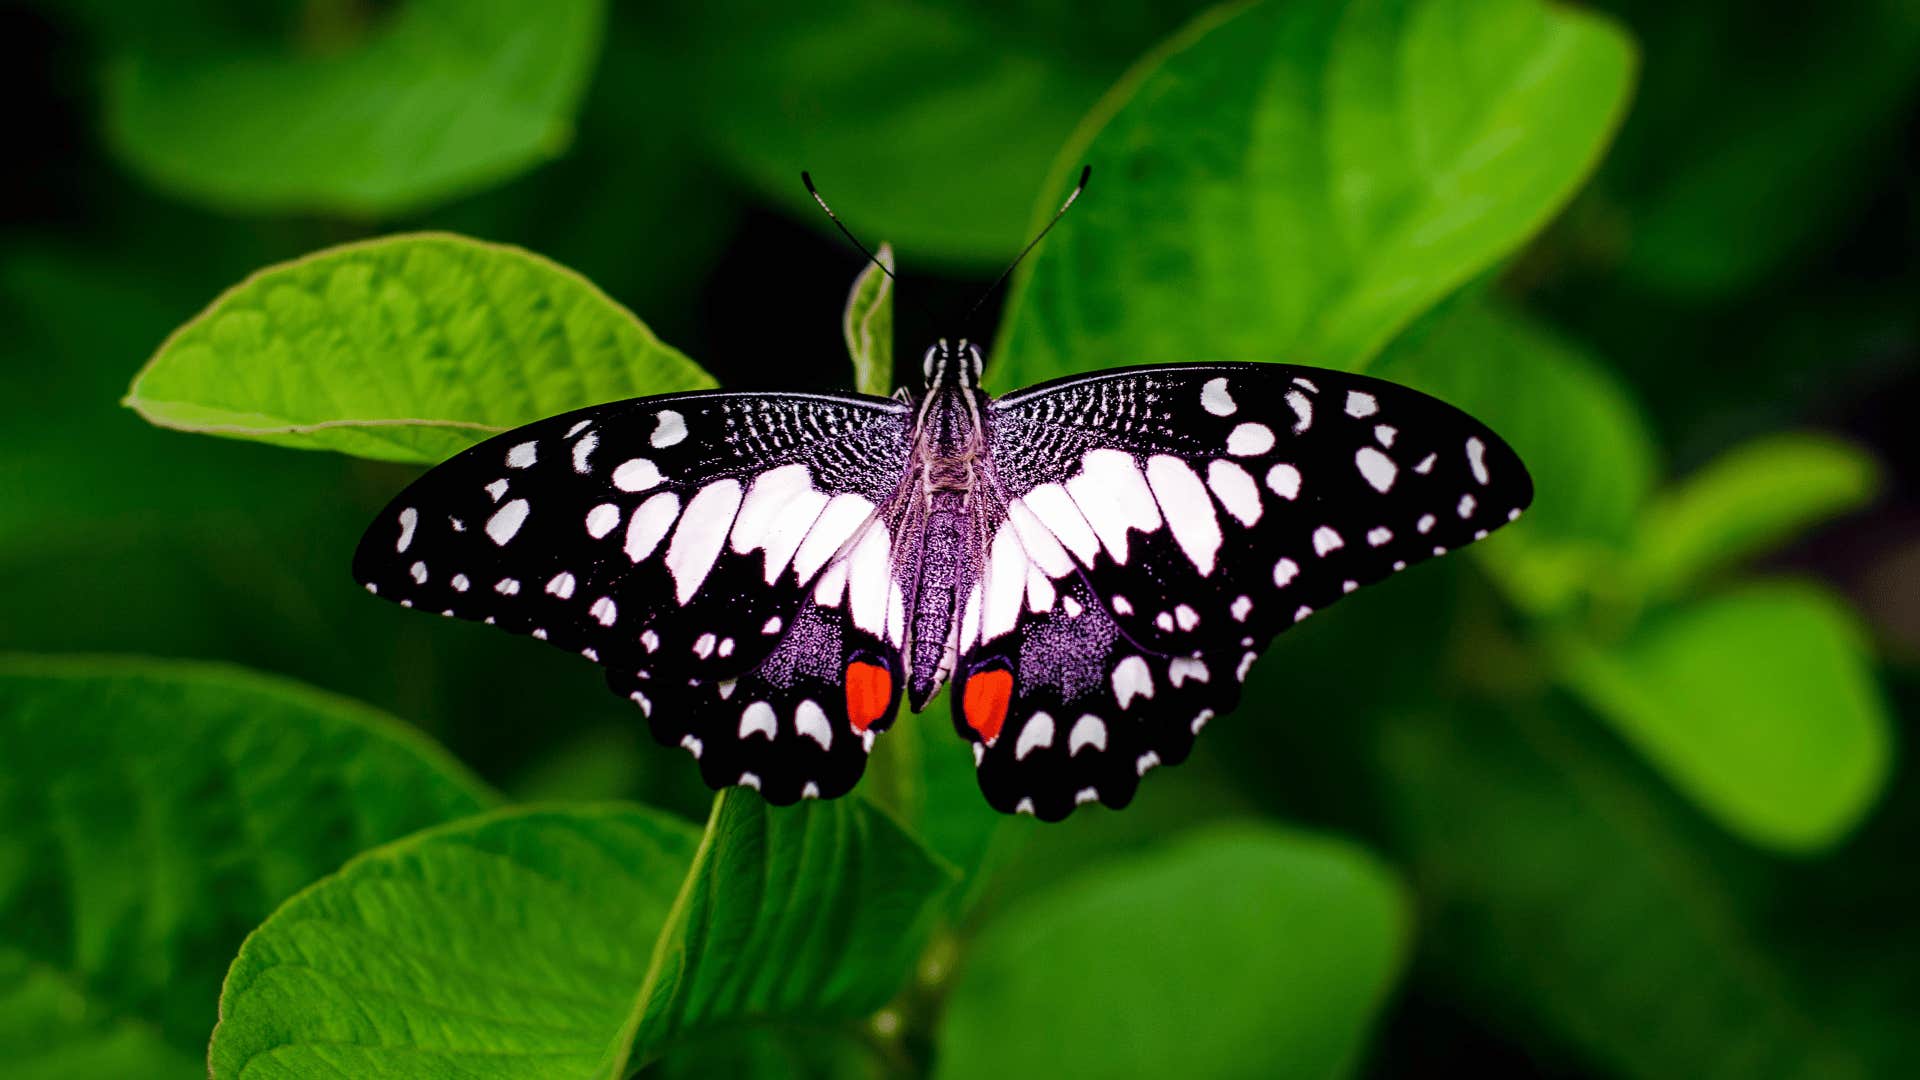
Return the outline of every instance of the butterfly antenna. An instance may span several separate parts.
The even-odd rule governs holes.
[[[1086,187],[1091,175],[1091,166],[1085,164],[1076,185],[1052,218],[1020,252],[975,302],[962,319],[962,325],[967,325],[987,299],[1006,281],[1013,271],[1052,229],[1074,203]]]
[[[891,280],[897,280],[891,270],[864,245],[858,240],[838,217],[817,190],[808,172],[803,170],[800,175],[806,189],[849,242],[860,251]]]

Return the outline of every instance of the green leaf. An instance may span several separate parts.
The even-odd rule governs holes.
[[[874,749],[862,791],[892,814],[914,837],[962,874],[962,885],[949,897],[957,910],[970,906],[991,879],[991,872],[1033,832],[1034,823],[994,811],[981,796],[969,743],[954,736],[946,692],[944,688],[920,714],[902,715]]]
[[[494,797],[443,753],[408,729],[366,707],[286,682],[214,665],[123,660],[0,658],[0,735],[9,765],[0,775],[0,1017],[0,1055],[18,1075],[204,1076],[203,1052],[224,962],[248,931],[279,902],[364,848],[485,807]]]
[[[1753,843],[1786,852],[1807,853],[1832,847],[1864,817],[1881,792],[1890,768],[1890,719],[1872,670],[1864,632],[1855,615],[1828,592],[1810,585],[1775,583],[1750,586],[1658,616],[1624,643],[1608,649],[1568,644],[1561,656],[1570,685],[1681,790],[1730,830]]]
[[[1016,4],[931,0],[905,5],[885,0],[818,0],[808,4],[771,5],[755,0],[715,0],[697,5],[657,5],[643,12],[666,94],[691,112],[711,151],[758,191],[819,228],[831,230],[794,175],[806,167],[857,233],[889,237],[918,260],[967,264],[1001,263],[1020,248],[1036,185],[1083,115],[1135,57],[1203,5],[1197,0],[1156,0],[1104,6],[1095,19],[1073,0],[1029,0]]]
[[[661,812],[626,806],[513,810],[434,829],[369,853],[281,908],[249,938],[229,974],[211,1054],[214,1078],[300,1076],[325,1068],[362,1077],[414,1077],[435,1069],[470,1077],[617,1079],[676,1044],[754,1025],[827,1025],[864,1016],[894,995],[920,945],[929,914],[951,876],[883,815],[858,799],[775,810],[749,792],[720,795],[704,833]]]
[[[1825,922],[1771,923],[1762,860],[1711,830],[1600,730],[1562,706],[1516,710],[1471,706],[1402,716],[1387,727],[1381,745],[1384,773],[1378,781],[1422,903],[1422,951],[1415,977],[1436,984],[1427,992],[1496,1030],[1534,1062],[1564,1059],[1571,1049],[1597,1074],[1627,1077],[1800,1077],[1855,1080],[1912,1073],[1911,983],[1902,984],[1903,1003],[1883,1016],[1907,1065],[1875,1064],[1844,1013],[1883,1007],[1859,1000],[1860,972],[1881,959],[1859,955],[1851,977],[1827,992],[1805,981],[1788,961],[1793,947],[1822,950],[1836,934]],[[1835,909],[1855,913],[1844,898],[1834,897]],[[1548,1071],[1578,1075],[1584,1070],[1562,1066]]]
[[[1027,265],[1011,299],[993,376],[999,386],[1022,385],[1080,368],[1124,361],[1273,360],[1359,369],[1409,320],[1528,239],[1572,193],[1599,157],[1626,101],[1634,63],[1632,44],[1611,24],[1579,10],[1526,0],[1306,0],[1226,9],[1203,18],[1139,66],[1098,106],[1059,158],[1041,199],[1045,214],[1083,160],[1094,166],[1094,185]]]
[[[1836,6],[1787,6],[1756,20],[1752,6],[1730,0],[1676,5],[1659,0],[1616,0],[1608,5],[1642,32],[1648,48],[1644,91],[1597,186],[1606,196],[1605,228],[1624,239],[1622,271],[1640,283],[1686,298],[1710,299],[1753,286],[1806,251],[1867,196],[1896,152],[1920,73],[1920,21],[1911,0],[1867,0]],[[1614,247],[1621,239],[1596,237]]]
[[[411,234],[337,247],[262,271],[230,291],[171,336],[133,382],[126,403],[160,426],[395,461],[433,463],[504,429],[579,407],[628,397],[713,386],[713,379],[588,282],[531,252],[443,234]]]
[[[904,982],[932,926],[938,901],[952,883],[954,874],[883,813],[858,798],[786,809],[772,808],[757,796],[737,789],[721,795],[675,911],[664,931],[639,999],[647,1005],[635,1044],[635,1060],[648,1061],[673,1040],[693,1033],[721,1031],[746,1019],[819,1022],[862,1018],[889,1000]]]
[[[1409,915],[1397,882],[1382,865],[1347,843],[1246,824],[1199,831],[1154,852],[1116,860],[1023,903],[984,929],[963,963],[938,1034],[938,1075],[945,1077],[1165,1076],[1333,1076],[1354,1071],[1370,1028],[1396,978],[1409,935]]]
[[[314,211],[364,216],[400,212],[493,183],[556,155],[570,139],[572,119],[597,53],[604,13],[601,0],[556,0],[533,7],[510,0],[405,0],[396,10],[343,49],[312,41],[264,47],[225,40],[132,52],[111,65],[104,95],[109,144],[155,185],[222,210],[252,213]]]
[[[1651,595],[1667,597],[1719,569],[1770,550],[1814,524],[1866,505],[1881,486],[1877,463],[1860,447],[1834,438],[1808,434],[1781,434],[1762,438],[1730,451],[1664,492],[1648,511],[1638,537],[1635,573]]]
[[[622,1077],[626,1073],[628,1029],[644,1000],[635,996],[701,834],[672,816],[636,807],[598,806],[561,809],[511,809],[420,833],[364,855],[283,906],[247,939],[227,976],[209,1057],[214,1080],[339,1075],[362,1077]]]
[[[867,264],[856,278],[849,295],[842,322],[843,333],[853,362],[856,388],[863,393],[884,396],[891,392],[893,380],[893,285],[894,255],[890,245],[882,242],[875,256],[887,271],[872,263]]]

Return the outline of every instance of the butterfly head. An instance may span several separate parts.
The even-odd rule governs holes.
[[[981,349],[966,339],[960,339],[956,345],[943,338],[927,349],[923,363],[923,371],[926,387],[930,390],[944,386],[971,388],[979,384],[983,363]]]

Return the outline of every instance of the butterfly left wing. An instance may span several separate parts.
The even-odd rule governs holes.
[[[889,597],[898,594],[887,558],[887,516],[905,472],[911,415],[900,402],[865,396],[704,392],[637,399],[598,406],[543,420],[483,442],[425,473],[396,498],[370,527],[354,558],[354,576],[379,596],[412,607],[493,624],[582,654],[606,667],[612,687],[647,712],[656,738],[669,745],[703,745],[702,772],[714,786],[755,781],[790,802],[814,783],[826,794],[848,774],[845,750],[864,741],[846,706],[849,672],[871,699],[879,682],[849,665],[865,656],[898,684],[900,627],[888,625]],[[839,660],[839,702],[779,665],[805,647],[821,665]],[[791,736],[819,744],[831,757],[761,761],[761,744],[789,746]],[[725,688],[773,713],[691,709]],[[846,600],[826,603],[822,589],[835,580]],[[748,762],[729,774],[717,768],[735,760]]]
[[[1057,380],[1001,398],[989,409],[989,480],[998,505],[976,612],[970,604],[956,676],[956,725],[981,741],[980,781],[994,805],[1060,816],[1090,798],[1124,806],[1147,767],[1184,758],[1200,725],[1233,704],[1251,663],[1272,637],[1360,587],[1488,535],[1530,505],[1532,484],[1515,453],[1483,424],[1426,394],[1370,377],[1277,364],[1199,364],[1122,369]],[[997,717],[1009,737],[988,739],[980,721]],[[1007,671],[1004,698],[992,671]],[[1088,734],[1075,740],[1062,723]]]

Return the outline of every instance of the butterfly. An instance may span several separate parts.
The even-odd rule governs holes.
[[[602,665],[611,689],[641,710],[659,742],[689,751],[710,787],[751,786],[775,805],[847,793],[903,701],[917,713],[949,682],[954,729],[972,744],[981,790],[994,808],[1059,821],[1085,802],[1125,807],[1149,770],[1185,760],[1204,726],[1234,708],[1252,663],[1274,637],[1359,588],[1485,537],[1529,507],[1533,484],[1517,454],[1481,422],[1431,396],[1377,378],[1281,363],[1209,363],[1121,368],[1064,377],[994,399],[979,387],[983,356],[974,343],[940,341],[924,353],[922,392],[895,395],[703,391],[630,399],[569,412],[492,437],[423,474],[384,509],[359,543],[352,572],[380,598],[538,638]]]

